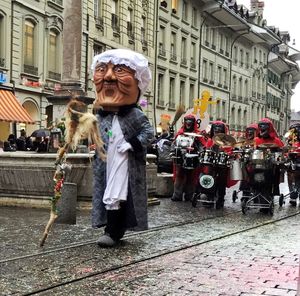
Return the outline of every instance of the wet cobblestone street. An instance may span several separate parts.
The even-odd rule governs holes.
[[[121,247],[109,250],[99,249],[95,243],[102,230],[91,230],[89,211],[79,211],[76,225],[55,224],[44,248],[39,248],[39,241],[50,212],[43,210],[0,207],[0,242],[2,253],[0,264],[0,295],[187,295],[296,295],[300,248],[299,207],[291,207],[287,204],[280,209],[277,203],[273,217],[254,210],[245,215],[241,213],[239,200],[233,204],[231,200],[231,194],[229,190],[224,210],[218,211],[201,207],[193,208],[190,203],[174,203],[168,198],[161,199],[160,205],[149,207],[150,230],[144,232],[127,234]]]

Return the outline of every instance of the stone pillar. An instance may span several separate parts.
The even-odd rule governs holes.
[[[87,98],[82,81],[84,81],[84,77],[82,77],[82,40],[83,36],[82,27],[82,0],[64,0],[64,11],[63,15],[64,19],[63,36],[62,80],[60,89],[55,89],[54,96],[48,96],[47,98],[49,102],[53,104],[53,121],[60,121],[65,115],[66,106],[72,96],[74,96],[88,105],[92,103],[94,99],[92,98]]]

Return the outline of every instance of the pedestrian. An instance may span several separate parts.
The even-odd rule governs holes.
[[[107,156],[105,162],[96,154],[93,166],[94,178],[92,220],[92,226],[96,228],[105,226],[104,233],[96,243],[101,247],[115,247],[124,235],[127,229],[144,230],[148,228],[147,213],[146,167],[146,152],[147,146],[153,138],[153,128],[145,115],[137,105],[139,99],[146,90],[151,80],[151,75],[147,59],[142,55],[133,51],[124,49],[113,49],[102,53],[94,57],[92,67],[96,92],[96,98],[94,104],[96,111],[98,107],[99,130],[105,146]]]

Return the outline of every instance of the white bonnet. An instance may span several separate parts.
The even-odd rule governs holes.
[[[148,66],[148,60],[141,54],[131,50],[125,49],[112,49],[104,52],[98,55],[94,56],[93,61],[91,68],[94,74],[96,65],[99,63],[106,63],[110,62],[115,65],[122,64],[134,70],[135,70],[135,77],[138,81],[138,86],[142,95],[146,90],[151,80],[151,72]]]

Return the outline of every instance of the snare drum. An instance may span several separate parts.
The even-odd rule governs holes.
[[[186,153],[183,158],[183,162],[182,167],[186,169],[195,169],[199,164],[199,159],[198,154],[192,154]]]
[[[273,166],[271,159],[272,160],[269,156],[271,155],[269,153],[268,155],[265,151],[259,150],[254,150],[250,156],[250,162],[254,169],[260,169],[258,170],[264,169],[262,170],[269,169]]]
[[[227,153],[223,152],[219,152],[217,156],[217,165],[220,166],[228,166],[229,156]]]
[[[253,151],[250,157],[251,162],[257,164],[263,164],[265,161],[265,152],[263,150],[259,150],[257,149]]]
[[[215,151],[211,150],[205,150],[200,153],[200,164],[211,165],[215,164],[216,160],[216,155]]]

